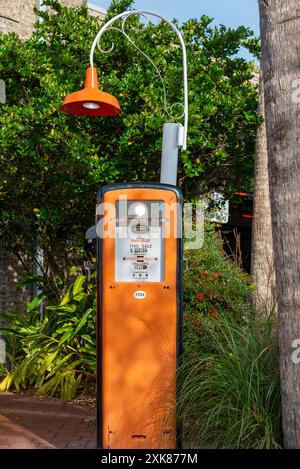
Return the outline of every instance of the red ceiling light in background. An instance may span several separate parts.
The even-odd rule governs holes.
[[[234,195],[237,195],[241,197],[253,197],[253,195],[248,193],[240,192],[235,192]]]
[[[121,109],[116,98],[109,94],[101,91],[98,87],[98,80],[96,68],[89,66],[86,74],[85,87],[81,90],[70,94],[65,98],[61,108],[63,112],[76,115],[89,116],[112,116],[121,113]]]

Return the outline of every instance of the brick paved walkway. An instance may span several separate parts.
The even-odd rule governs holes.
[[[71,402],[67,403],[55,398],[19,395],[11,393],[0,393],[0,449],[12,449],[16,448],[20,449],[63,448],[96,448],[96,419],[95,410]]]

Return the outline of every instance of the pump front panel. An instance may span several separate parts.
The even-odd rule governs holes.
[[[176,392],[176,367],[179,345],[181,265],[180,214],[180,196],[176,188],[150,187],[133,187],[105,189],[99,202],[104,208],[99,217],[99,295],[98,308],[99,349],[102,353],[99,357],[99,421],[98,446],[105,448],[176,448],[176,429],[175,414]]]
[[[143,200],[138,201],[132,200],[121,200],[116,202],[116,229],[115,250],[115,282],[162,282],[164,273],[164,263],[163,220],[164,202]]]

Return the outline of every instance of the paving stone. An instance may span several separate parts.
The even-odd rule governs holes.
[[[63,448],[96,448],[96,411],[71,402],[65,403],[60,400],[61,399],[36,396],[19,395],[14,393],[2,393],[0,396],[0,449],[16,448],[20,449]]]

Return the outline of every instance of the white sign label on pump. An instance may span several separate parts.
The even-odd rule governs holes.
[[[117,223],[116,229],[115,246],[115,280],[118,282],[162,282],[164,274],[163,229],[161,220],[148,218],[137,218],[127,220],[126,223]],[[161,206],[161,202],[156,202],[156,204]]]

